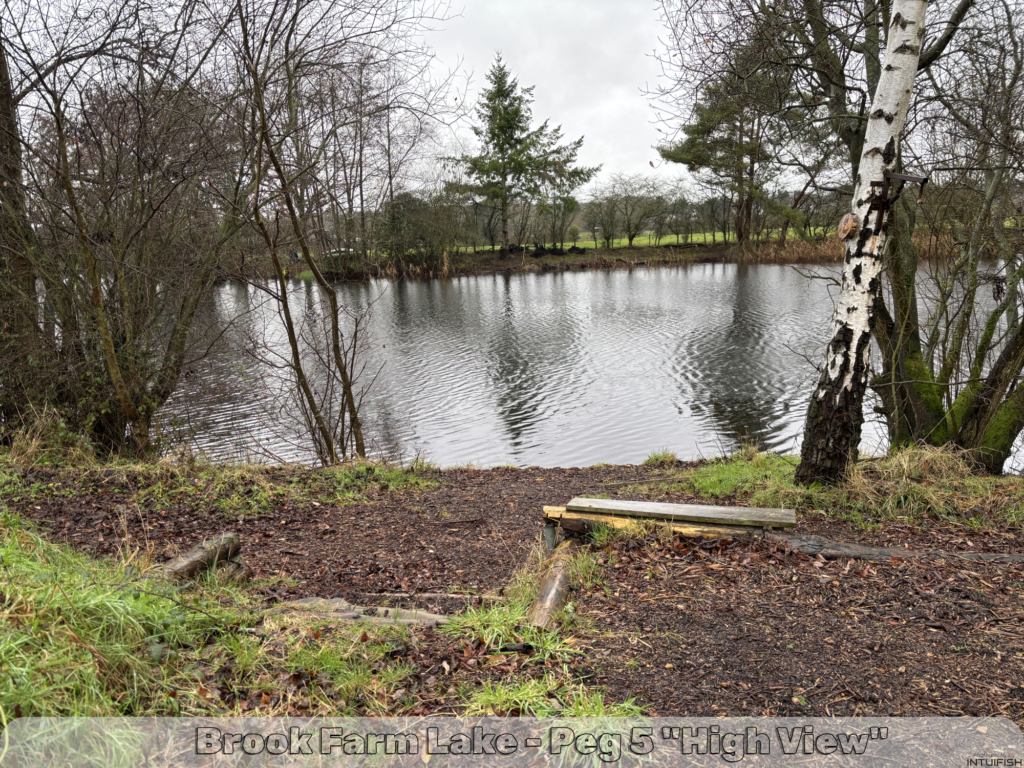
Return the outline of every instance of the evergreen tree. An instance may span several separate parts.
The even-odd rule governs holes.
[[[574,168],[583,137],[562,147],[561,127],[549,128],[547,120],[535,130],[530,128],[533,87],[521,88],[498,54],[487,78],[490,87],[484,91],[477,109],[479,124],[472,129],[482,145],[479,155],[462,157],[476,192],[484,194],[500,212],[502,251],[508,253],[510,207],[516,200],[530,204],[542,194],[554,196],[567,195],[574,189],[590,180],[600,168]]]

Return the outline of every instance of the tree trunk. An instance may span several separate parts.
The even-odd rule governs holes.
[[[0,417],[12,418],[14,410],[27,405],[28,395],[34,384],[27,380],[30,359],[39,356],[37,350],[39,340],[36,319],[38,308],[35,295],[35,277],[27,251],[30,244],[31,230],[28,224],[23,186],[21,144],[18,126],[17,109],[8,68],[6,52],[0,42],[0,295],[0,351],[7,364],[2,372],[4,383],[0,396]]]
[[[899,138],[905,123],[925,32],[926,3],[921,0],[894,0],[892,11],[893,22],[888,35],[884,67],[873,100],[851,206],[860,223],[860,230],[847,241],[842,287],[832,323],[832,337],[827,348],[826,360],[808,408],[797,481],[809,484],[815,480],[833,484],[844,477],[850,462],[856,456],[863,420],[863,400],[868,381],[868,358],[875,315],[875,302],[881,291],[882,254],[887,240],[884,172],[895,169]]]

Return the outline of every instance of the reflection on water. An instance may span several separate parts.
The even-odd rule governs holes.
[[[380,370],[365,402],[370,439],[380,451],[400,450],[406,457],[422,452],[441,466],[465,463],[582,466],[600,462],[639,463],[654,449],[669,448],[685,459],[722,453],[752,439],[774,450],[795,451],[817,361],[822,357],[832,305],[825,281],[807,279],[787,266],[709,264],[616,271],[480,276],[419,283],[379,281],[341,286],[344,301],[358,309],[373,301],[364,381]],[[225,458],[268,453],[279,460],[311,461],[289,390],[273,360],[253,358],[251,351],[265,348],[278,355],[288,355],[285,337],[272,305],[261,304],[261,291],[241,284],[223,284],[203,310],[203,332],[197,335],[193,351],[212,350],[194,366],[163,414],[212,457]],[[291,286],[294,307],[315,306],[318,300],[312,284],[296,281]],[[877,449],[881,427],[872,424],[865,428],[865,449]]]

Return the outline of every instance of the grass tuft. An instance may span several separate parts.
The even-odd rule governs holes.
[[[171,671],[182,648],[203,642],[204,636],[240,617],[229,615],[211,594],[196,594],[187,603],[172,584],[140,579],[144,562],[98,562],[45,541],[14,514],[0,512],[0,552],[6,577],[0,601],[0,704],[6,712],[22,716],[127,716],[149,713],[175,714]],[[222,590],[219,595],[228,598],[230,590]]]
[[[663,448],[650,453],[643,463],[643,466],[650,467],[660,467],[678,464],[678,459],[675,453],[667,448]]]
[[[582,685],[569,682],[569,675],[564,669],[562,675],[550,672],[539,678],[531,678],[516,682],[486,682],[469,696],[465,714],[471,716],[583,717],[635,717],[643,714],[642,709],[635,704],[633,699],[621,704],[608,704],[600,691],[588,690]]]

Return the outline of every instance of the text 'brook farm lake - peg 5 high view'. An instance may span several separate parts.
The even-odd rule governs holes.
[[[1024,758],[1024,57],[1024,0],[590,0],[170,0],[2,0],[0,51],[0,765],[418,765],[475,760],[527,766],[710,765],[1019,765]]]

